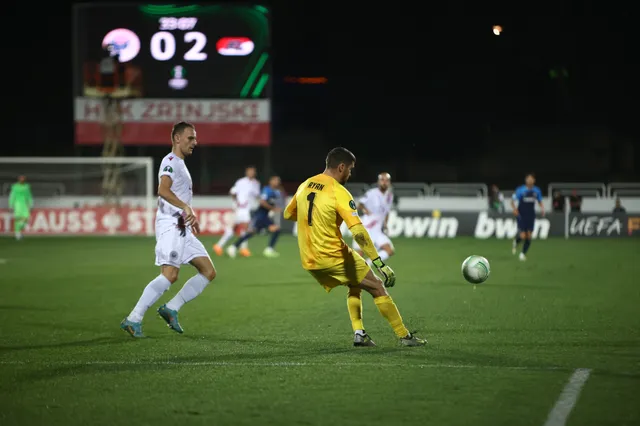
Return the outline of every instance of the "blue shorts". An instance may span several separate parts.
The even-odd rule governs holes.
[[[535,216],[524,216],[520,215],[517,219],[518,231],[521,232],[533,232],[534,228],[535,218]]]
[[[257,215],[255,215],[251,223],[251,227],[255,232],[259,232],[260,230],[268,228],[274,224],[274,223],[269,216]]]

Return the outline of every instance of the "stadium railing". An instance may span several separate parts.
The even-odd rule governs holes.
[[[601,182],[580,183],[562,182],[557,182],[548,184],[548,198],[551,199],[554,193],[558,192],[563,196],[571,196],[575,190],[576,195],[590,197],[596,197],[598,198],[607,197],[607,188],[605,184]]]
[[[640,197],[640,183],[628,183],[614,182],[607,185],[607,197],[611,198],[624,197],[624,196],[631,197]]]
[[[453,196],[484,197],[488,197],[488,185],[481,183],[432,183],[430,186],[433,196]]]

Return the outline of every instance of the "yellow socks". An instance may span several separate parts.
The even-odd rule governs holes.
[[[362,308],[361,293],[358,291],[357,295],[352,292],[350,292],[347,299],[347,305],[352,325],[353,331],[364,330],[363,322],[362,317]]]
[[[410,334],[403,322],[402,318],[395,304],[390,296],[381,296],[373,299],[382,316],[389,322],[397,337],[402,338]],[[352,317],[352,324],[353,322],[353,315]],[[350,314],[351,312],[351,306],[350,309]]]

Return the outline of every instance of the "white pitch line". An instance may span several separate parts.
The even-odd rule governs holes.
[[[215,367],[229,366],[244,367],[313,367],[317,366],[326,367],[355,367],[359,366],[372,367],[435,368],[458,369],[498,369],[513,370],[536,371],[561,371],[567,369],[563,367],[508,366],[499,366],[464,364],[420,364],[357,362],[337,362],[332,363],[312,362],[237,362],[215,361],[203,361],[199,362],[189,361],[91,361],[84,362],[62,361],[19,361],[0,361],[0,365],[75,365],[79,366],[120,365],[161,366],[174,366]]]
[[[591,370],[589,369],[580,368],[575,370],[560,395],[555,405],[550,412],[544,426],[564,426],[580,395],[582,389],[590,376]]]

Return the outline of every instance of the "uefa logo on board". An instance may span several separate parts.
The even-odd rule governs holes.
[[[108,51],[112,57],[117,57],[121,63],[130,61],[136,57],[140,50],[140,40],[136,34],[132,31],[124,28],[119,28],[111,31],[103,38],[102,47]]]

